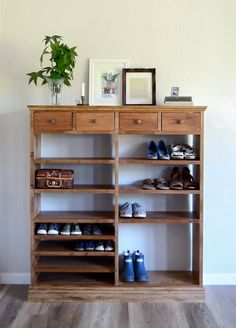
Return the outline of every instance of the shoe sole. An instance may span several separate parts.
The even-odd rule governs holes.
[[[134,215],[134,218],[146,218],[146,215]]]
[[[132,214],[125,214],[121,215],[120,213],[120,217],[123,217],[132,218]]]
[[[89,251],[94,251],[94,248],[87,248],[84,250]]]
[[[47,232],[45,231],[39,231],[41,230],[37,231],[37,234],[42,235],[47,235]]]
[[[95,251],[104,251],[104,249],[96,249],[95,247]]]
[[[84,249],[80,248],[74,248],[75,251],[84,251]]]
[[[48,235],[58,235],[60,233],[58,232],[50,231],[49,230]]]
[[[71,235],[81,235],[83,233],[81,232],[71,232]]]
[[[106,249],[104,250],[109,252],[110,251],[114,251],[114,249],[108,248],[110,249]]]
[[[62,232],[59,234],[64,235],[70,235],[70,232]]]

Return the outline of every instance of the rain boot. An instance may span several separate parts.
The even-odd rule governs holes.
[[[121,277],[122,281],[127,282],[134,282],[134,274],[133,261],[133,257],[129,250],[128,251],[124,253],[124,264],[122,273]]]
[[[135,281],[140,282],[146,282],[149,280],[147,272],[145,268],[144,261],[144,255],[137,250],[134,255],[134,267],[135,277]]]

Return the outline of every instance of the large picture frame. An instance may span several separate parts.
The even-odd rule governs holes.
[[[122,88],[123,92],[122,93],[122,105],[156,105],[156,68],[129,68],[127,69],[123,69]]]
[[[122,72],[123,68],[128,68],[129,64],[129,59],[90,59],[89,62],[89,105],[117,106],[122,105]]]

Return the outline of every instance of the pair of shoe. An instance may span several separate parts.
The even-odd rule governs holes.
[[[119,207],[120,217],[131,218],[131,217],[140,218],[146,218],[146,212],[142,205],[140,203],[136,203],[138,202],[132,204],[128,202],[127,202],[123,204]]]
[[[157,189],[166,190],[170,189],[166,180],[164,179],[166,178],[160,177],[162,178],[152,179],[147,179],[143,180],[142,189],[149,190],[155,190]]]
[[[174,167],[171,171],[171,175],[169,185],[171,189],[179,190],[184,189],[191,189],[189,190],[197,189],[198,185],[195,181],[193,177],[190,173],[190,172],[189,168],[185,167],[184,167],[182,171],[182,176],[178,167]]]
[[[60,225],[56,223],[44,224],[46,223],[39,223],[36,230],[36,234],[41,235],[58,235],[59,233]]]
[[[101,227],[102,226],[98,225],[87,224],[84,226],[83,233],[85,235],[100,235],[102,234]]]
[[[194,148],[187,144],[178,144],[176,145],[172,145],[170,146],[171,150],[171,158],[174,159],[186,159],[193,160],[197,158],[197,154],[195,152]]]
[[[81,251],[112,251],[114,250],[114,246],[112,241],[107,241],[105,245],[105,243],[100,241],[95,243],[93,240],[86,240],[88,241],[82,240],[77,240],[74,245],[74,250]]]
[[[146,155],[147,159],[155,159],[166,160],[170,160],[170,156],[166,145],[164,141],[162,140],[161,140],[157,143],[156,143],[152,140],[147,146],[147,150]]]
[[[60,233],[62,235],[81,235],[82,233],[80,227],[78,223],[74,224],[71,224],[67,223],[65,224],[64,224],[62,229]]]
[[[145,268],[144,261],[144,255],[137,250],[134,254],[131,254],[129,250],[124,253],[124,263],[123,270],[121,276],[122,281],[127,282],[135,282],[133,281],[142,282],[146,282],[149,280],[147,272]]]

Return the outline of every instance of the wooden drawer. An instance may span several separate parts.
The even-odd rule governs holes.
[[[157,113],[120,113],[120,117],[119,132],[122,133],[129,133],[133,134],[137,133],[148,134],[155,133],[157,132],[158,122],[158,117]]]
[[[192,112],[188,113],[184,112],[168,112],[170,113],[164,112],[166,113],[162,113],[162,130],[163,132],[176,133],[200,133],[201,129],[201,115],[200,113]]]
[[[70,112],[57,112],[53,111],[51,112],[35,112],[34,115],[34,130],[36,133],[39,132],[45,132],[64,131],[68,131],[72,130],[72,113]]]
[[[76,119],[77,121],[77,131],[83,133],[90,133],[94,134],[98,133],[103,134],[109,134],[114,132],[114,113],[86,113],[82,112],[84,113],[77,113]]]

